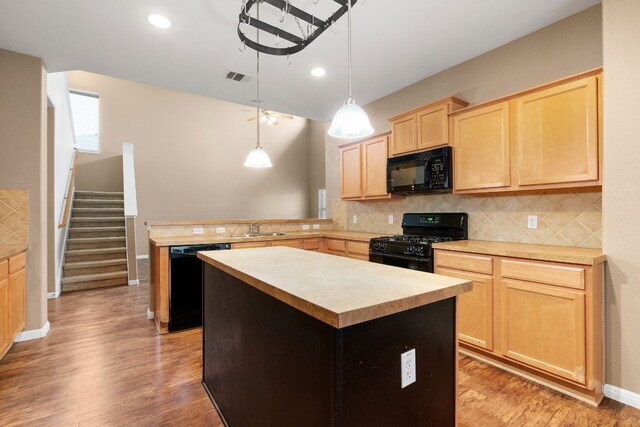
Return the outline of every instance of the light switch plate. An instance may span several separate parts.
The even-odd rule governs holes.
[[[389,224],[393,224],[394,222],[394,215],[392,214],[391,213],[388,217],[388,222]]]
[[[313,224],[313,229],[316,230],[320,229],[320,224]]]
[[[226,228],[224,227],[216,227],[216,232],[217,234],[221,234],[226,232]]]
[[[538,229],[537,218],[538,220],[537,215],[529,215],[528,218],[528,228],[531,229]]]
[[[309,230],[310,228],[311,227],[307,224],[303,224],[302,227],[303,230]]]
[[[413,383],[416,382],[416,352],[414,348],[410,350],[401,354],[401,388],[404,388]]]
[[[197,228],[193,228],[193,234],[196,235],[204,234],[204,228],[200,227],[195,227]]]

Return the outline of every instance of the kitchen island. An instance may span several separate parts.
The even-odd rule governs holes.
[[[284,247],[198,252],[204,264],[203,327],[203,384],[224,421],[231,426],[271,425],[276,426],[436,425],[455,426],[457,383],[456,296],[472,289],[469,281]],[[401,354],[415,350],[415,360],[401,364]]]

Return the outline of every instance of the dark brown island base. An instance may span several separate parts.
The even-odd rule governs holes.
[[[232,426],[451,426],[456,425],[457,365],[456,322],[456,295],[472,290],[468,281],[323,254],[281,247],[201,252],[197,255],[204,261],[203,320],[203,384],[225,424]],[[401,360],[401,355],[415,349],[415,359]],[[414,382],[402,387],[403,377]]]

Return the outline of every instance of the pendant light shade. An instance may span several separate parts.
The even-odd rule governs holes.
[[[332,137],[345,139],[366,137],[373,134],[374,130],[370,124],[368,117],[364,110],[356,104],[350,97],[343,107],[341,107],[335,115],[328,133]]]
[[[244,163],[244,167],[259,168],[269,168],[273,166],[268,155],[262,148],[261,146],[256,146],[248,155]]]
[[[368,117],[364,110],[356,104],[352,96],[351,65],[351,14],[352,0],[347,0],[348,8],[348,65],[347,69],[348,75],[348,97],[346,102],[338,111],[335,115],[328,133],[331,137],[349,139],[365,137],[373,134],[374,130],[371,125]]]

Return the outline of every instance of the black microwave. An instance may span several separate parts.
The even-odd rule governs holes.
[[[387,192],[399,194],[426,193],[441,193],[452,192],[452,177],[451,173],[452,151],[450,146],[425,151],[387,159]]]

